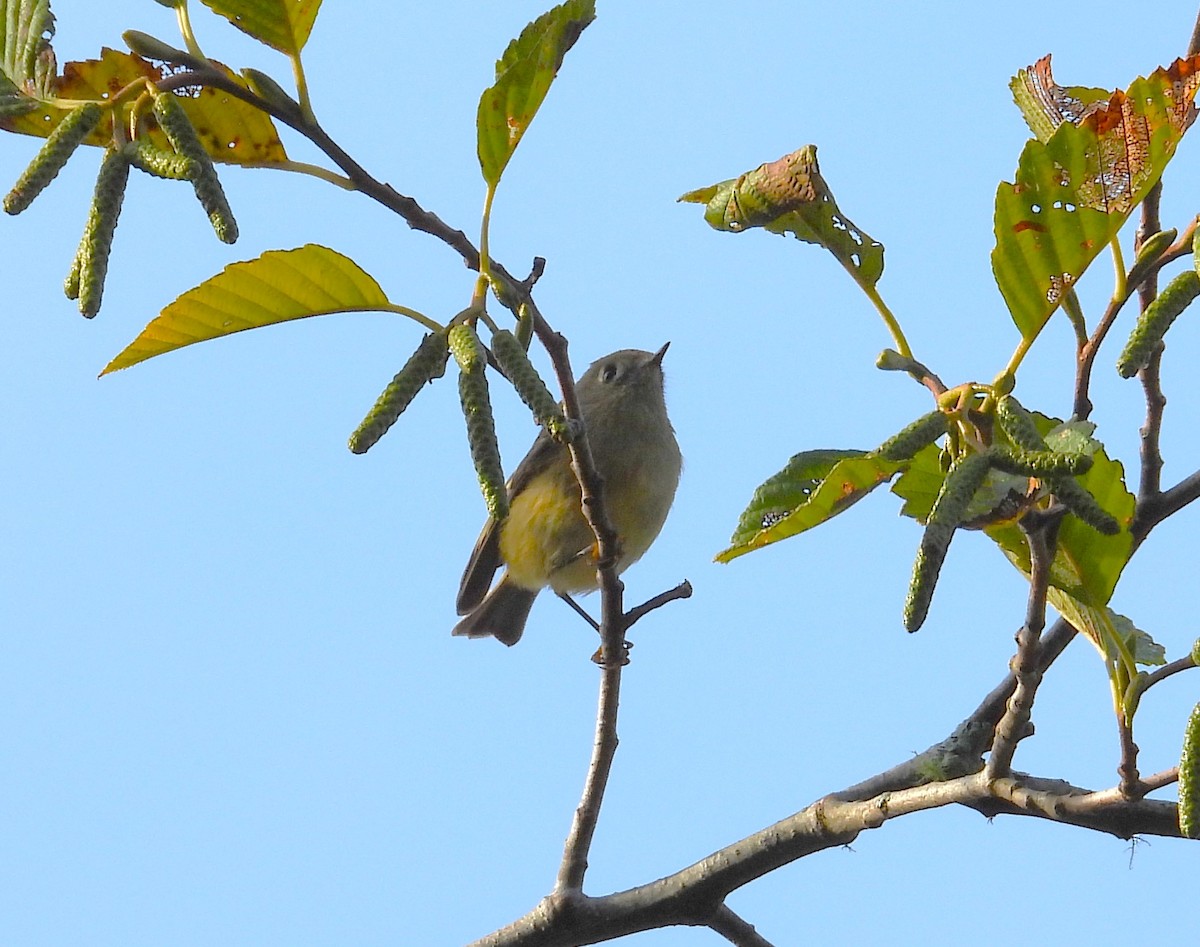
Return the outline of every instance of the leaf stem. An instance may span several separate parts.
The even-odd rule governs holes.
[[[884,301],[875,286],[860,279],[853,270],[849,270],[852,276],[875,306],[883,319],[888,330],[892,337],[898,353],[905,358],[912,359],[913,355],[905,336],[896,318]]]
[[[1018,368],[1031,347],[1036,338],[1036,336],[1022,338],[1000,376],[1015,379]]]
[[[195,37],[191,22],[186,0],[176,6],[177,19],[180,31],[188,52],[196,58],[207,62],[207,58],[201,49]]]
[[[305,72],[299,51],[290,55],[297,92],[297,97],[304,119],[312,124],[316,124],[315,114],[313,110]]]
[[[283,162],[250,162],[240,163],[240,167],[253,169],[276,170],[308,175],[334,185],[348,191],[358,191],[357,185],[349,178],[315,164],[288,160]]]
[[[416,310],[399,304],[389,303],[388,305],[380,307],[380,311],[385,311],[394,312],[405,316],[417,322],[427,329],[433,332],[439,332],[443,331],[444,327],[436,321],[420,312]]]

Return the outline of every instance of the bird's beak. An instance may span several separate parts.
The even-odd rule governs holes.
[[[650,361],[650,364],[661,366],[662,360],[671,342],[667,342],[656,352]]]

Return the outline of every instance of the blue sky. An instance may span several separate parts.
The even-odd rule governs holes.
[[[522,915],[551,887],[590,751],[597,679],[590,635],[557,601],[539,600],[519,648],[450,638],[457,581],[484,515],[467,456],[453,383],[432,387],[368,456],[351,456],[344,441],[421,336],[401,317],[355,314],[312,320],[189,348],[97,381],[96,374],[167,302],[231,262],[314,241],[354,257],[397,301],[444,319],[467,305],[473,280],[454,254],[363,198],[299,176],[229,169],[222,176],[243,234],[234,248],[217,244],[187,188],[133,178],[98,319],[85,323],[59,291],[85,215],[98,153],[82,153],[23,217],[4,220],[0,498],[0,939],[13,944],[460,944]],[[994,188],[1012,175],[1027,132],[1007,89],[1011,74],[1050,51],[1060,83],[1119,87],[1184,52],[1195,10],[1173,1],[1143,21],[1117,2],[847,4],[752,1],[599,5],[506,174],[494,211],[492,252],[515,273],[546,256],[538,300],[581,366],[613,349],[670,343],[667,396],[686,462],[677,502],[658,544],[625,578],[631,602],[690,579],[696,595],[641,622],[623,690],[620,748],[586,886],[595,895],[660,877],[944,738],[1004,673],[1024,610],[1024,583],[981,534],[956,540],[925,628],[907,636],[899,617],[919,529],[882,490],[822,529],[725,566],[713,564],[753,488],[802,448],[874,446],[930,406],[924,389],[872,366],[888,339],[869,305],[827,253],[768,233],[716,234],[678,196],[814,142],[842,211],[888,248],[881,289],[921,358],[949,382],[992,379],[1018,341],[990,274]],[[729,903],[775,943],[908,945],[978,936],[1105,945],[1174,936],[1194,893],[1198,849],[1173,839],[1129,843],[1041,822],[948,809],[905,818],[745,887]],[[325,4],[305,56],[315,107],[327,130],[370,171],[473,235],[484,196],[474,149],[474,107],[506,42],[545,7],[540,2],[401,4]],[[1115,783],[1116,737],[1102,664],[1082,640],[1049,673],[1016,768],[1100,789]],[[1113,603],[1179,657],[1198,634],[1191,509],[1158,529],[1128,569]],[[132,27],[176,41],[172,13],[153,3],[56,0],[59,61],[88,58]],[[1165,362],[1167,484],[1200,467],[1191,425],[1197,333],[1186,317],[1173,331]],[[1178,675],[1146,698],[1136,732],[1147,773],[1176,762],[1185,715],[1200,695],[1195,675]],[[1070,411],[1072,334],[1056,321],[1023,366],[1017,391],[1026,405],[1060,416]],[[1111,370],[1118,346],[1101,357],[1095,396],[1099,439],[1134,469],[1142,393]],[[200,42],[212,57],[287,78],[286,63],[194,4]],[[1182,226],[1200,207],[1197,142],[1188,137],[1167,174],[1163,220]],[[498,397],[502,451],[510,469],[536,433],[515,397]],[[15,181],[38,142],[10,135],[0,141],[0,181]],[[1093,321],[1111,287],[1111,265],[1101,257],[1079,291]],[[707,931],[676,929],[639,936],[645,946],[715,943]],[[288,137],[294,158],[319,157]]]

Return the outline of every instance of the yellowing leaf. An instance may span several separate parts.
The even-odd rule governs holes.
[[[268,251],[257,259],[228,265],[223,272],[183,294],[151,321],[136,339],[103,368],[101,376],[187,345],[247,330],[312,316],[354,311],[376,311],[393,309],[378,283],[349,258],[323,246],[309,244],[289,251]]]
[[[228,20],[239,29],[256,39],[288,55],[298,54],[308,40],[322,0],[201,0],[205,5]]]
[[[61,74],[54,79],[51,92],[54,98],[76,100],[92,100],[102,103],[131,82],[147,79],[154,81],[162,76],[158,67],[126,52],[103,48],[100,59],[66,63]],[[72,106],[59,107],[49,99],[39,99],[35,109],[22,116],[0,119],[0,126],[9,131],[46,138],[72,110]],[[99,125],[86,140],[86,143],[103,147],[112,140],[112,112],[106,109]]]
[[[477,149],[484,181],[494,187],[544,99],[566,55],[584,29],[595,19],[595,0],[567,0],[527,25],[518,38],[511,42],[496,65],[496,82],[481,95],[477,116]]]
[[[756,490],[731,539],[730,547],[718,554],[716,560],[724,563],[744,554],[815,527],[842,512],[905,467],[907,462],[893,462],[856,450],[813,450],[794,455],[784,469],[766,481]]]
[[[1025,339],[1034,338],[1093,259],[1115,235],[1134,208],[1158,180],[1195,115],[1193,101],[1200,83],[1200,57],[1193,57],[1134,81],[1126,92],[1115,91],[1106,102],[1094,101],[1078,108],[1061,108],[1052,115],[1064,118],[1045,142],[1030,140],[1022,151],[1015,183],[1000,183],[995,205],[996,246],[992,254],[993,272],[1013,319]],[[1053,119],[1049,112],[1033,123],[1038,134],[1048,131]],[[1042,83],[1050,80],[1047,65]]]
[[[215,161],[234,164],[285,162],[287,156],[271,117],[222,90],[204,87],[196,96],[180,96],[180,100],[207,151]],[[106,101],[127,85],[139,80],[157,81],[163,77],[162,68],[131,53],[104,48],[100,59],[67,63],[53,85],[53,95],[57,99]],[[72,109],[58,106],[48,100],[39,102],[36,109],[24,115],[0,118],[0,128],[46,138]],[[106,146],[112,138],[112,113],[107,109],[98,127],[86,140],[87,144]],[[165,137],[152,122],[147,135],[158,148],[171,148]],[[245,81],[219,63],[211,62],[233,81],[245,86]]]
[[[729,180],[683,194],[678,201],[706,204],[704,218],[714,229],[735,232],[757,227],[779,234],[791,233],[801,240],[825,247],[861,284],[873,286],[883,273],[884,246],[856,227],[840,210],[819,171],[816,146],[808,145],[790,154]]]

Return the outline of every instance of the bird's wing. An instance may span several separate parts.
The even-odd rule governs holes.
[[[478,606],[486,596],[495,573],[502,564],[500,549],[500,522],[490,517],[480,534],[463,573],[456,602],[457,615],[466,615]],[[554,440],[544,429],[507,482],[507,490],[510,501],[518,495],[536,475],[546,468],[565,448]]]

